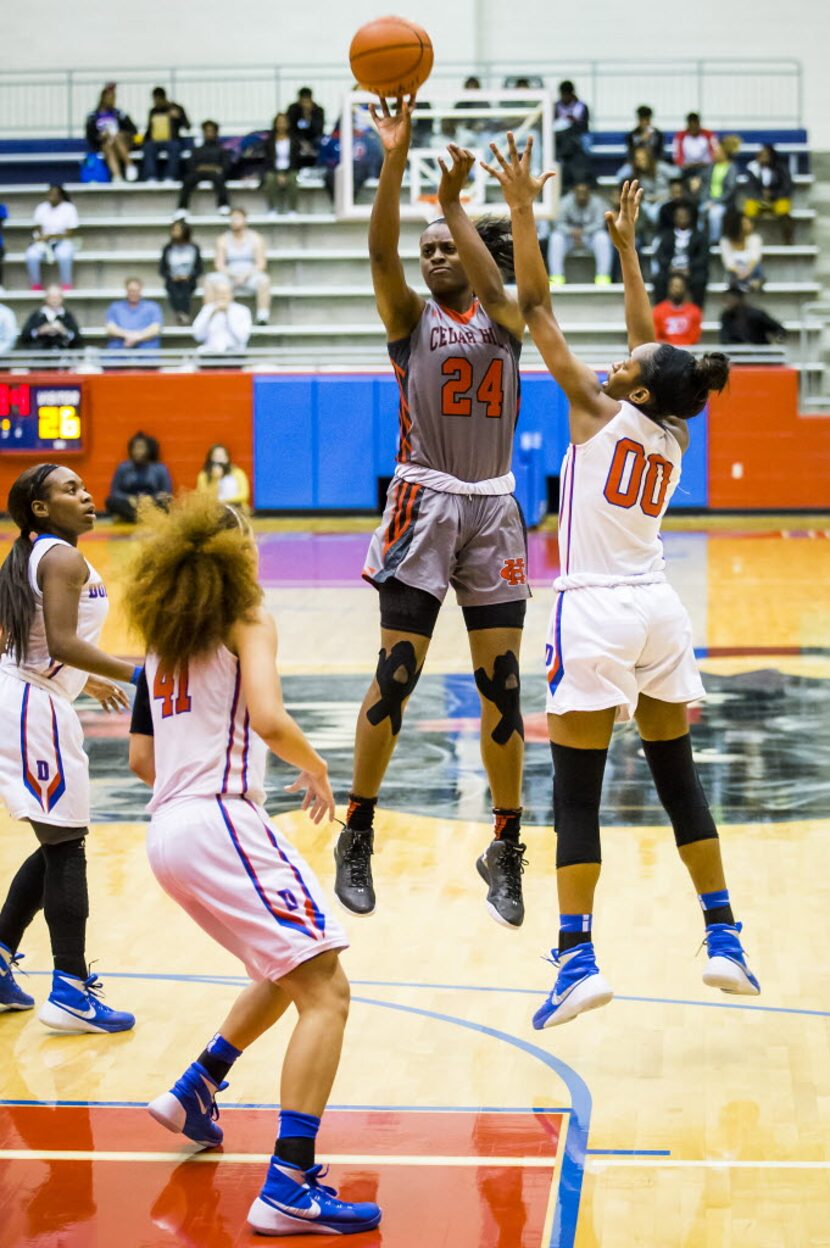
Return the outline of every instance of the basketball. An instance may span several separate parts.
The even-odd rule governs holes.
[[[414,93],[427,79],[432,69],[434,53],[429,36],[423,28],[404,18],[389,16],[371,21],[360,28],[352,40],[349,53],[351,69],[355,79],[363,89],[384,96],[392,97]]]

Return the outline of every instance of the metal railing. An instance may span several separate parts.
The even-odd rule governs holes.
[[[644,101],[653,106],[658,123],[669,130],[679,125],[689,110],[698,111],[709,126],[788,128],[803,126],[803,78],[801,62],[791,58],[660,58],[620,60],[456,61],[439,64],[421,94],[428,101],[430,86],[460,89],[466,76],[476,74],[485,90],[499,91],[520,77],[553,91],[564,77],[571,79],[591,110],[593,129],[629,129],[635,108]],[[276,112],[287,107],[301,86],[309,85],[326,110],[329,127],[338,115],[344,93],[353,85],[344,64],[307,64],[174,67],[4,70],[0,74],[0,137],[83,137],[86,114],[93,109],[104,81],[118,83],[118,104],[143,129],[153,86],[160,85],[187,110],[194,125],[211,116],[230,133],[264,128]]]
[[[830,326],[830,301],[815,301],[803,304],[801,310],[799,338],[799,362],[801,366],[799,388],[800,410],[805,413],[821,413],[830,411],[830,394],[827,387],[827,365],[830,354],[830,336],[827,331]]]

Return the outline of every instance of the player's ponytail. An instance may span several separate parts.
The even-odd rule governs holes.
[[[140,525],[136,551],[127,575],[123,598],[126,616],[148,651],[156,655],[162,666],[172,671],[192,657],[219,648],[233,624],[244,617],[261,601],[256,551],[247,523],[232,509],[218,502],[211,493],[193,492],[174,501],[166,513],[147,500],[139,508]]]
[[[729,378],[729,359],[721,352],[712,352],[697,358],[688,351],[662,343],[641,366],[640,384],[648,388],[651,397],[647,403],[639,405],[645,414],[658,421],[663,417],[672,416],[689,419],[700,413],[705,406],[710,392],[723,390]]]
[[[24,662],[27,656],[28,642],[36,607],[35,599],[29,580],[29,561],[33,548],[31,533],[41,531],[42,525],[32,511],[32,503],[48,497],[47,479],[58,466],[54,464],[41,464],[25,470],[12,485],[8,496],[7,509],[19,532],[10,552],[0,569],[0,627],[2,631],[3,647],[18,663]]]
[[[475,221],[476,231],[498,267],[504,279],[510,282],[514,281],[514,253],[512,227],[510,217],[484,216]]]

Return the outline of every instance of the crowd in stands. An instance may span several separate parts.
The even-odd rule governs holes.
[[[769,216],[778,222],[784,242],[793,242],[792,179],[787,164],[770,144],[763,147],[740,182],[736,159],[742,144],[737,134],[718,136],[692,111],[669,145],[648,104],[637,107],[635,124],[625,137],[626,154],[610,196],[599,187],[592,158],[591,113],[571,80],[560,82],[553,110],[561,193],[557,218],[542,236],[552,287],[566,284],[568,257],[581,254],[593,259],[595,284],[604,286],[620,278],[604,217],[625,179],[636,177],[643,190],[637,240],[644,272],[653,284],[656,325],[665,341],[695,342],[700,336],[713,247],[720,256],[722,276],[735,296],[728,300],[729,334],[762,332],[745,297],[762,291],[765,280],[759,218]],[[169,98],[163,86],[154,88],[143,133],[117,105],[117,84],[109,82],[86,120],[87,155],[82,172],[83,180],[167,182],[178,184],[178,205],[158,265],[173,319],[179,326],[190,326],[201,353],[243,353],[252,332],[252,314],[241,300],[253,299],[257,324],[268,324],[271,301],[266,245],[261,233],[249,226],[245,209],[231,204],[228,182],[239,175],[258,178],[269,219],[297,215],[301,171],[318,165],[333,198],[334,172],[340,158],[340,119],[327,135],[325,113],[308,87],[260,133],[228,142],[213,119],[200,122],[198,139],[185,107]],[[0,351],[70,349],[82,345],[82,330],[63,300],[73,286],[73,264],[81,223],[75,206],[63,186],[53,183],[33,213],[32,241],[24,253],[31,290],[44,291],[44,269],[50,272],[42,306],[19,331],[13,312],[0,304]],[[111,303],[105,320],[111,349],[151,351],[159,348],[165,316],[158,302],[144,298],[140,279],[127,279],[124,298]],[[202,253],[188,221],[193,190],[206,182],[214,189],[217,211],[229,220],[215,247],[214,272],[206,274]],[[380,152],[368,120],[355,113],[355,187],[379,170]],[[445,119],[440,132],[447,139],[488,126],[486,121],[472,119],[468,127],[456,117]],[[519,77],[504,81],[512,89],[538,89],[543,80]],[[432,132],[432,118],[415,119],[414,127],[424,143]],[[4,205],[0,203],[0,291],[2,283]],[[472,75],[463,82],[466,91],[481,90],[480,79]],[[193,300],[201,284],[202,307],[194,316]],[[774,321],[764,332],[776,335],[781,329]],[[476,108],[467,97],[455,109]]]
[[[107,512],[115,518],[131,524],[136,522],[141,499],[149,499],[158,506],[166,507],[173,495],[173,484],[169,469],[162,461],[159,443],[155,437],[138,430],[130,439],[127,448],[127,458],[116,466],[105,505]],[[208,449],[203,467],[199,472],[195,484],[197,490],[215,493],[220,501],[238,508],[246,514],[250,512],[250,482],[244,470],[233,464],[231,454],[224,444],[215,444]]]

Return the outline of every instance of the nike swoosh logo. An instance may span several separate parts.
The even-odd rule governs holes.
[[[280,1211],[286,1214],[309,1220],[313,1220],[319,1218],[322,1212],[321,1207],[313,1198],[310,1205],[307,1209],[291,1205],[286,1205],[278,1201],[272,1197],[268,1197],[268,1203]]]
[[[208,1105],[204,1103],[198,1091],[194,1089],[194,1095],[200,1110],[205,1115],[209,1115],[209,1109]]]
[[[82,1010],[75,1008],[63,1003],[53,1002],[66,1012],[78,1017],[86,1019],[93,1019],[96,1015],[95,1007],[90,1006],[87,1010]]]

